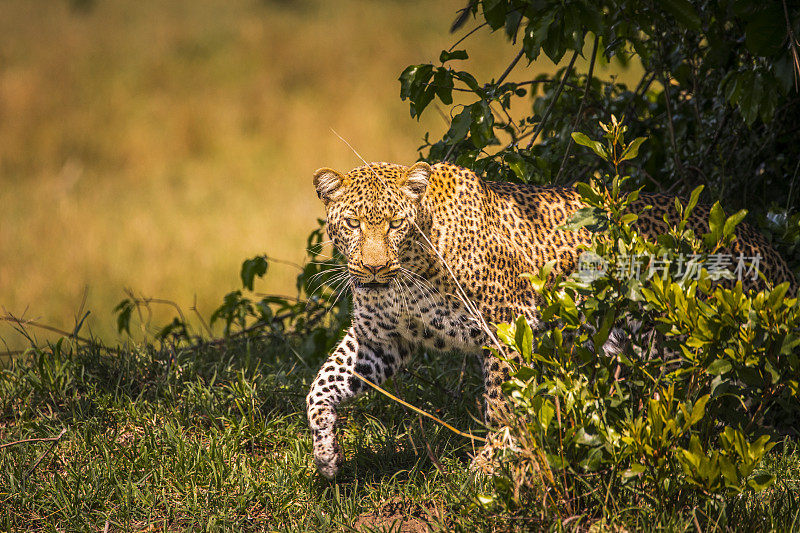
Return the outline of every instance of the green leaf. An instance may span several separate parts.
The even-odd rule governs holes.
[[[715,202],[710,211],[709,220],[709,228],[715,242],[719,241],[724,227],[725,219],[725,214],[719,202],[720,201]]]
[[[468,53],[464,50],[455,50],[451,52],[446,50],[442,50],[439,57],[439,61],[442,63],[452,60],[465,60],[469,58]]]
[[[601,211],[594,207],[585,207],[576,211],[570,215],[565,223],[557,228],[563,230],[574,231],[586,226],[595,227],[599,226],[604,221],[601,217]]]
[[[426,65],[420,64],[418,65],[413,65],[409,66],[403,71],[398,79],[401,83],[401,87],[400,96],[402,100],[404,100],[410,97],[412,88],[419,73],[425,69],[432,69],[432,65]]]
[[[452,119],[449,129],[445,135],[445,141],[449,144],[454,144],[464,139],[469,131],[472,119],[471,116],[471,106],[466,106],[463,110]]]
[[[785,295],[789,288],[789,281],[780,284],[773,289],[770,294],[766,302],[765,306],[776,312],[780,306],[783,305]]]
[[[586,146],[593,150],[596,154],[604,160],[609,161],[608,155],[603,145],[598,141],[594,141],[584,134],[580,132],[573,132],[571,136],[576,143],[581,145]]]
[[[755,491],[759,492],[769,487],[775,482],[776,478],[774,475],[767,473],[761,473],[754,476],[749,480],[748,479],[747,485]]]
[[[553,22],[547,29],[547,37],[542,44],[542,49],[551,61],[556,64],[560,62],[566,51],[567,41],[566,43],[567,35],[571,35],[572,32],[567,32],[565,26],[565,21],[562,10],[557,10],[560,12],[555,15]]]
[[[549,28],[555,17],[555,10],[552,9],[543,14],[539,14],[536,19],[531,21],[526,28],[523,40],[523,48],[527,57],[530,61],[534,61],[538,57],[544,42],[547,38]]]
[[[693,190],[690,196],[690,198],[685,208],[684,213],[684,218],[687,220],[689,215],[697,204],[700,195],[704,188],[704,185],[700,185]]]
[[[436,88],[429,83],[433,74],[433,66],[430,64],[421,64],[407,67],[401,74],[399,79],[401,83],[401,91],[400,96],[404,101],[407,97],[411,102],[411,113],[412,117],[419,118],[420,115],[434,97]]]
[[[130,320],[135,304],[131,299],[125,299],[118,304],[113,310],[117,313],[117,324],[118,332],[121,333],[125,330],[130,336]]]
[[[575,443],[588,446],[597,446],[601,444],[600,438],[595,434],[591,434],[587,433],[584,427],[578,429],[575,435]]]
[[[453,73],[453,76],[461,81],[471,90],[476,93],[480,95],[482,91],[480,86],[474,76],[467,72],[463,71],[458,71]]]
[[[497,336],[500,341],[509,346],[514,346],[516,333],[515,324],[505,323],[501,323],[496,325]]]
[[[778,2],[767,2],[765,8],[761,10],[751,18],[745,29],[745,45],[755,55],[768,57],[776,54],[783,49],[783,44],[786,38],[786,24],[782,7]]]
[[[524,158],[518,152],[509,152],[502,158],[520,181],[528,181],[529,176],[528,171],[528,165]]]
[[[732,366],[731,362],[725,359],[717,359],[710,364],[706,369],[707,372],[712,375],[721,375],[726,373],[731,370]]]
[[[689,420],[690,425],[694,425],[700,421],[704,417],[705,413],[705,407],[710,398],[710,394],[706,394],[699,398],[692,407],[691,416]]]
[[[506,0],[483,0],[482,2],[484,18],[493,31],[505,26],[506,13],[507,14],[509,10]]]
[[[480,101],[472,106],[470,132],[473,145],[478,149],[482,149],[493,141],[494,137],[493,127],[494,119],[488,104],[486,101]]]
[[[638,137],[631,142],[626,148],[623,152],[620,158],[620,162],[631,159],[637,157],[639,148],[642,143],[648,139],[645,137]]]
[[[533,345],[533,334],[530,326],[526,320],[525,317],[520,315],[516,320],[515,339],[515,344],[520,354],[524,357],[526,361],[530,361],[532,355]]]
[[[549,401],[545,400],[542,404],[538,412],[538,417],[540,424],[541,428],[546,431],[549,427],[555,414],[555,409]]]
[[[256,276],[263,277],[267,271],[268,267],[268,264],[266,256],[258,256],[244,261],[241,268],[240,276],[244,287],[252,291],[254,286],[254,279]]]
[[[701,21],[699,16],[691,3],[687,0],[662,0],[661,6],[677,20],[681,24],[694,31],[700,31],[701,27]]]
[[[740,78],[739,88],[740,94],[737,102],[742,116],[747,124],[751,125],[759,115],[759,108],[761,104],[762,91],[763,87],[762,77],[756,72],[752,72],[747,78],[748,83],[743,83]]]
[[[454,85],[451,73],[447,68],[438,68],[434,76],[433,82],[435,93],[442,102],[443,104],[448,105],[452,104],[452,92]]]
[[[575,186],[582,198],[591,202],[596,203],[603,201],[603,197],[598,193],[594,191],[590,185],[584,182],[577,182]]]
[[[743,220],[748,211],[743,209],[734,214],[727,218],[724,224],[723,229],[723,237],[726,238],[734,234],[735,229],[738,224]]]
[[[627,480],[634,477],[641,475],[646,469],[644,465],[640,464],[632,464],[630,468],[629,468],[621,473],[623,480]]]

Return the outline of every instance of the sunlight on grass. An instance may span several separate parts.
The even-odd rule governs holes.
[[[127,287],[142,295],[173,299],[188,310],[196,296],[200,312],[207,316],[225,293],[239,286],[238,269],[243,259],[263,252],[295,262],[303,259],[306,235],[323,213],[309,178],[317,167],[351,168],[360,162],[330,130],[339,132],[369,160],[414,162],[423,132],[444,130],[447,118],[431,108],[419,124],[409,118],[407,103],[400,102],[397,77],[406,65],[435,59],[429,55],[456,42],[446,29],[463,0],[440,2],[361,2],[206,0],[162,3],[121,0],[94,3],[30,1],[5,4],[0,26],[4,38],[0,48],[0,307],[8,312],[71,330],[86,290],[87,327],[108,341],[116,339],[112,309]],[[488,78],[499,74],[513,55],[501,36],[479,31],[472,42],[471,70]],[[291,267],[276,265],[259,291],[293,294],[295,273]],[[0,324],[0,335],[13,349],[25,345],[8,324]]]

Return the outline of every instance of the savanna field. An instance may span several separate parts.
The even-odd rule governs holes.
[[[241,260],[260,253],[297,263],[305,257],[305,237],[324,214],[310,181],[314,170],[324,165],[348,170],[361,162],[332,132],[332,128],[369,159],[413,163],[424,131],[446,129],[444,118],[431,113],[420,124],[408,118],[408,106],[399,100],[398,75],[407,64],[431,58],[454,41],[446,31],[459,2],[250,2],[13,2],[3,5],[0,84],[0,302],[6,313],[71,330],[78,315],[91,311],[83,329],[112,342],[118,338],[112,310],[129,289],[141,296],[171,299],[188,310],[195,302],[206,316],[237,283]],[[508,61],[501,41],[484,38],[486,45],[475,57],[475,64],[489,75]],[[297,271],[277,264],[259,290],[292,295]],[[26,345],[8,324],[0,324],[0,334],[13,350]],[[171,316],[171,311],[156,308],[157,318]],[[39,330],[40,339],[53,338]]]
[[[794,199],[800,190],[791,117],[800,110],[792,84],[792,27],[800,34],[800,7],[790,1],[778,32],[768,22],[784,14],[779,3],[675,1],[641,8],[611,1],[605,12],[581,0],[532,2],[539,15],[515,14],[516,1],[480,1],[459,32],[448,32],[465,1],[179,0],[14,0],[0,8],[0,531],[741,531],[800,531],[800,452],[797,442],[800,305],[783,286],[754,297],[670,279],[651,286],[610,278],[593,285],[538,285],[554,328],[536,336],[523,320],[496,330],[506,350],[519,353],[528,364],[505,388],[518,417],[493,438],[500,465],[493,476],[474,475],[469,466],[486,439],[481,364],[458,353],[417,353],[404,372],[339,410],[339,432],[346,463],[334,481],[316,472],[304,399],[317,371],[340,337],[352,305],[330,288],[331,251],[317,221],[326,215],[310,179],[319,166],[345,171],[369,160],[413,164],[420,156],[450,160],[509,179],[538,183],[586,181],[581,193],[607,226],[591,246],[612,264],[625,254],[710,253],[731,242],[740,206],[753,211],[746,221],[764,233],[797,273],[800,265],[800,220]],[[705,236],[673,229],[655,244],[632,232],[620,209],[638,186],[697,200],[703,203],[722,202]],[[659,324],[667,356],[587,358],[581,350],[626,313]],[[446,64],[438,53],[454,46],[469,49],[469,60],[446,63],[458,71],[452,99],[424,92],[429,80],[417,71],[401,75],[409,64]],[[725,54],[747,45],[747,61],[724,63],[715,45],[730,31]],[[649,349],[641,332],[627,330],[631,353]],[[702,86],[726,68],[736,71],[705,94]],[[729,9],[732,24],[716,27],[717,10]],[[408,113],[424,99],[427,109],[418,120]],[[500,33],[525,30],[512,45]],[[780,49],[764,35],[784,34]],[[727,164],[746,174],[738,183]],[[597,221],[584,212],[578,225]],[[600,80],[587,87],[587,71]]]

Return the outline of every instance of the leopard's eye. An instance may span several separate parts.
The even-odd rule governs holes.
[[[399,218],[399,219],[392,220],[389,222],[389,226],[391,229],[395,229],[399,228],[402,224],[404,220],[403,218]]]
[[[359,228],[360,226],[360,220],[357,218],[346,218],[346,222],[349,227],[355,229]]]

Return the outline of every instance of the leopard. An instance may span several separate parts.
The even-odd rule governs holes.
[[[314,187],[325,208],[328,237],[346,261],[346,276],[352,299],[352,322],[313,380],[306,401],[315,465],[324,478],[335,478],[344,460],[337,438],[337,410],[341,404],[367,391],[372,383],[379,386],[400,371],[418,349],[455,352],[478,358],[482,369],[485,424],[493,426],[503,405],[501,386],[520,362],[518,355],[500,359],[489,347],[493,340],[490,325],[509,322],[522,315],[534,329],[543,327],[538,310],[539,297],[523,274],[536,272],[550,262],[552,277],[574,273],[582,250],[591,243],[591,233],[585,228],[570,230],[563,227],[573,213],[586,206],[575,187],[541,186],[483,179],[471,170],[446,162],[431,164],[422,161],[409,166],[382,162],[366,163],[344,174],[326,166],[313,174]],[[763,236],[749,225],[739,224],[730,252],[748,257],[760,256],[760,271],[775,284],[788,280],[795,287],[793,272]],[[651,208],[643,211],[635,225],[643,235],[654,237],[667,231],[667,222],[678,218],[673,195],[642,193],[630,209]],[[700,205],[690,215],[689,226],[707,232],[709,208]],[[755,286],[756,280],[744,280],[746,290]]]

